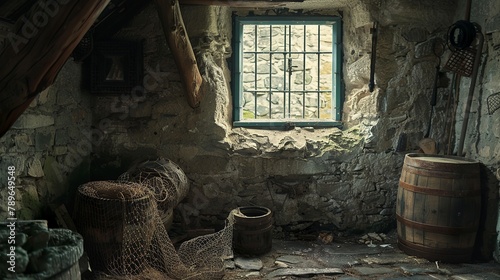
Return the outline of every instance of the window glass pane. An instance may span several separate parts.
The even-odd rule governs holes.
[[[290,113],[290,118],[293,119],[302,119],[303,117],[303,113],[304,105],[303,98],[304,96],[302,92],[292,92],[290,95],[290,109],[289,107]]]
[[[304,117],[311,118],[318,118],[318,110],[319,112],[318,103],[318,93],[316,92],[305,93],[305,108],[306,116]]]
[[[242,44],[243,48],[243,52],[251,52],[255,51],[255,26],[253,25],[244,25],[243,28]]]
[[[304,79],[304,89],[307,91],[317,91],[318,89],[318,77],[317,79],[318,71],[318,55],[306,55],[305,58],[305,67],[306,67]]]
[[[257,95],[257,119],[268,119],[270,118],[269,111],[268,92],[258,92]]]
[[[284,119],[285,117],[285,112],[286,96],[286,92],[282,91],[274,91],[271,95],[273,108],[272,106],[272,118],[275,119]]]
[[[254,119],[255,117],[254,111],[255,109],[255,93],[252,91],[244,91],[242,97],[242,119]]]
[[[326,92],[321,92],[320,95],[320,118],[323,119],[332,119],[333,117],[332,113],[333,111],[332,93],[328,91]]]
[[[306,25],[306,51],[309,52],[316,52],[319,50],[318,41],[318,26],[316,25]]]
[[[257,25],[257,35],[258,33],[257,42],[257,47],[258,51],[262,51],[269,52],[270,50],[270,30],[269,25]]]
[[[321,25],[320,28],[320,51],[325,52],[332,52],[333,46],[333,36],[332,38],[333,32],[333,26],[329,25]]]
[[[285,49],[285,36],[284,38],[285,26],[283,25],[273,25],[272,30],[272,37],[273,35],[272,42],[272,51],[277,52],[283,52]]]
[[[292,33],[290,37],[291,44],[291,48],[292,52],[303,52],[305,51],[304,40],[304,26],[302,25],[292,25],[290,26],[291,30],[291,34]]]
[[[333,58],[332,54],[324,54],[320,55],[320,68],[319,72],[320,80],[320,90],[331,90],[333,85],[332,83],[333,71]]]

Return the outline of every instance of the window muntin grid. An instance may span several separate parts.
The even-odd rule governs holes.
[[[253,18],[238,18],[235,22],[236,53],[235,60],[237,66],[233,80],[233,89],[235,97],[235,125],[248,126],[258,126],[286,124],[296,126],[308,126],[313,125],[330,126],[339,124],[341,105],[340,74],[340,20],[335,18],[310,18],[298,21]]]

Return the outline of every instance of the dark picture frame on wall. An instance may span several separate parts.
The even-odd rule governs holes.
[[[143,49],[141,41],[118,41],[100,41],[94,42],[93,49],[90,58],[90,91],[93,93],[130,93],[134,87],[142,86],[143,76]]]

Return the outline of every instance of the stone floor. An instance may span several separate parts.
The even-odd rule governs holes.
[[[395,236],[387,238],[381,242],[362,244],[358,242],[333,241],[326,244],[320,241],[299,241],[273,240],[273,246],[271,251],[263,256],[250,258],[236,255],[234,259],[226,262],[226,272],[223,280],[246,279],[329,279],[351,280],[362,279],[414,279],[418,280],[429,279],[446,279],[465,280],[488,279],[500,279],[500,265],[493,260],[486,263],[473,263],[453,264],[429,261],[425,259],[409,256],[397,248]]]

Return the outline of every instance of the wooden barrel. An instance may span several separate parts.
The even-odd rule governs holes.
[[[272,247],[272,225],[273,223],[271,210],[265,207],[255,206],[249,206],[245,207],[238,207],[234,213],[233,247],[235,252],[245,255],[261,255],[269,252]]]
[[[152,214],[156,206],[152,201],[152,197],[141,185],[134,183],[122,183],[107,181],[95,181],[83,185],[78,188],[78,193],[75,204],[74,217],[78,232],[83,236],[85,250],[88,255],[91,270],[117,275],[137,274],[143,271],[146,265],[146,256],[151,244],[154,226]]]
[[[429,260],[455,263],[460,262],[467,262],[471,260],[475,240],[480,218],[481,199],[480,184],[480,167],[478,162],[459,157],[418,154],[406,154],[398,188],[396,211],[399,248],[407,254],[425,258]]]

